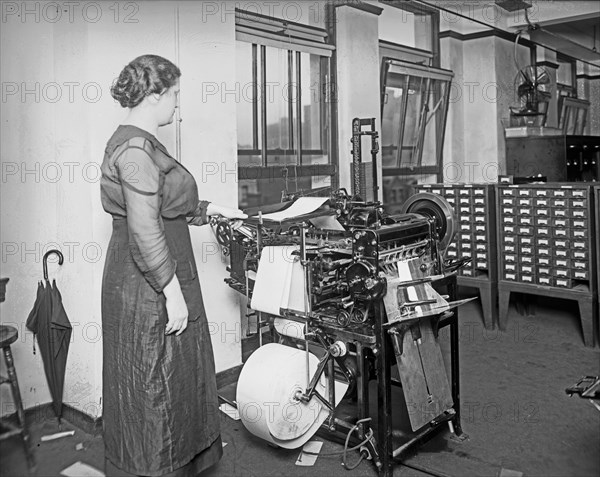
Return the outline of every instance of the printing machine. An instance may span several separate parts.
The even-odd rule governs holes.
[[[299,194],[287,195],[280,205],[257,211],[234,231],[226,221],[212,222],[218,242],[231,260],[227,284],[247,297],[258,321],[260,347],[247,359],[237,385],[237,403],[242,421],[249,431],[280,447],[294,448],[303,446],[315,433],[344,443],[344,466],[352,469],[364,458],[372,460],[380,475],[392,476],[392,466],[433,434],[447,428],[457,438],[464,438],[460,423],[458,328],[457,306],[469,300],[456,301],[456,271],[464,263],[444,260],[444,251],[455,233],[455,219],[450,205],[436,194],[420,193],[409,198],[400,215],[387,215],[378,201],[366,201],[341,189],[320,198]],[[449,381],[438,340],[438,330],[449,325],[451,377]],[[262,344],[262,327],[269,323],[275,343]],[[359,460],[352,465],[347,462],[347,450],[359,450]],[[251,402],[257,408],[251,417],[247,411]],[[260,420],[260,416],[270,413],[272,418]]]

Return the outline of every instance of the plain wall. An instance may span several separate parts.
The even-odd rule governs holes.
[[[33,336],[24,325],[34,301],[37,283],[42,276],[41,255],[51,247],[62,250],[66,262],[60,267],[49,258],[49,275],[56,280],[73,327],[65,381],[64,402],[92,416],[101,415],[102,359],[100,296],[105,252],[111,232],[111,218],[100,207],[99,168],[107,140],[126,113],[110,96],[109,87],[124,65],[139,54],[156,53],[178,62],[182,70],[181,117],[181,159],[196,177],[201,197],[232,206],[238,204],[235,175],[207,174],[206,162],[218,163],[221,170],[235,171],[236,159],[235,102],[205,95],[206,84],[230,81],[235,75],[234,14],[209,15],[201,2],[149,2],[76,4],[71,11],[57,12],[42,2],[11,2],[18,11],[2,11],[2,139],[0,143],[2,164],[1,205],[2,277],[9,277],[6,300],[1,306],[2,323],[17,327],[20,337],[12,347],[25,408],[51,401],[39,352],[33,355]],[[241,363],[238,298],[223,282],[225,264],[208,225],[191,231],[212,334],[217,372]],[[158,136],[174,156],[176,152],[176,129],[173,125],[162,128]],[[9,390],[2,387],[2,415],[15,412]]]

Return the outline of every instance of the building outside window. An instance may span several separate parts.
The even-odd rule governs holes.
[[[334,47],[326,43],[326,33],[324,29],[236,10],[236,80],[240,95],[237,107],[239,207],[245,208],[280,202],[283,192],[292,193],[331,187],[336,168],[331,158],[331,124],[330,57]]]

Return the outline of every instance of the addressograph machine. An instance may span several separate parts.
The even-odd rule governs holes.
[[[460,425],[457,307],[455,274],[462,263],[445,261],[443,252],[454,236],[455,221],[452,209],[443,198],[424,192],[413,196],[403,205],[403,214],[386,215],[377,199],[377,186],[375,181],[372,201],[362,200],[365,164],[360,162],[360,136],[371,136],[374,176],[376,168],[377,137],[373,120],[353,120],[353,194],[338,189],[321,198],[298,194],[286,197],[280,205],[265,207],[233,232],[226,221],[213,222],[217,239],[231,260],[227,284],[246,296],[260,327],[269,322],[276,342],[262,344],[244,364],[237,386],[236,402],[242,421],[248,431],[279,447],[300,448],[318,432],[324,437],[344,442],[344,466],[352,468],[365,458],[371,459],[381,475],[392,475],[393,461],[400,461],[414,447],[447,425],[456,436],[463,434]],[[438,339],[438,329],[450,325],[451,381],[447,376]],[[360,457],[353,465],[346,463],[347,450],[358,450]]]

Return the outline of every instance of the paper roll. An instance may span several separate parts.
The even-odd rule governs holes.
[[[274,327],[279,334],[293,338],[300,339],[304,339],[305,335],[306,328],[306,324],[292,320],[281,318],[274,318],[273,323]]]
[[[246,428],[253,434],[280,447],[291,449],[301,447],[312,437],[328,416],[328,410],[315,396],[307,403],[301,401],[296,398],[297,393],[305,391],[307,386],[306,359],[306,351],[282,345],[271,343],[261,347],[252,354],[245,364],[239,376],[236,399],[241,420]],[[315,388],[323,397],[328,398],[328,381],[323,374]],[[348,387],[346,383],[336,382],[335,390],[336,398],[336,406],[340,402]],[[320,360],[309,352],[309,376],[312,377]]]

